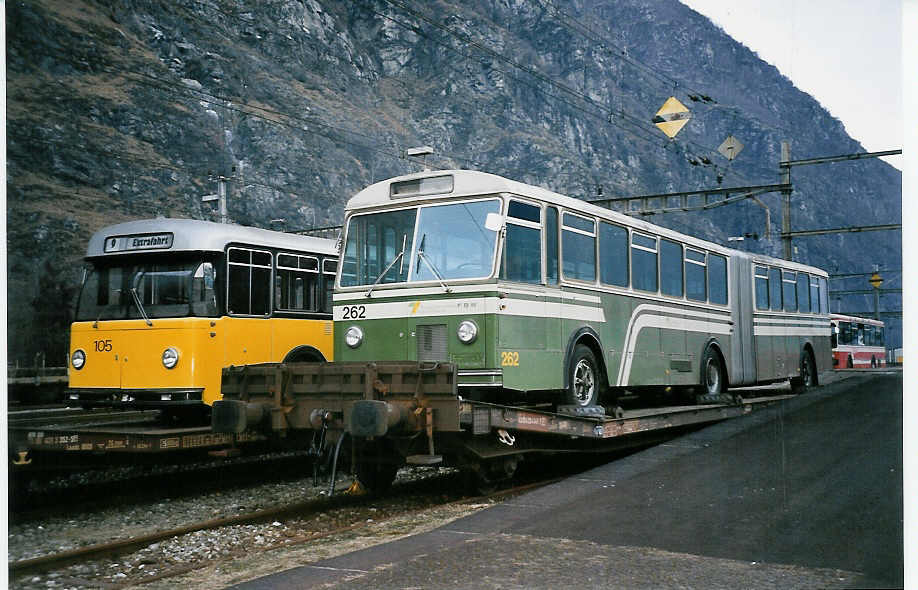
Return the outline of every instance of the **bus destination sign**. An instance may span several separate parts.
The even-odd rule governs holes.
[[[168,249],[172,247],[173,241],[173,233],[164,233],[162,234],[156,234],[117,236],[107,237],[104,246],[104,252],[108,253],[158,249]]]

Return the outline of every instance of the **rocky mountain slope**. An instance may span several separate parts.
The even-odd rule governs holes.
[[[81,276],[80,263],[90,233],[109,223],[159,215],[211,219],[215,213],[200,197],[215,190],[214,175],[230,176],[230,217],[238,223],[268,227],[273,219],[284,218],[288,229],[340,224],[345,200],[366,184],[418,168],[403,158],[403,149],[421,144],[435,147],[434,166],[477,168],[587,199],[776,183],[781,141],[791,141],[793,158],[852,153],[864,150],[824,108],[712,23],[675,0],[265,0],[122,0],[7,1],[8,263],[9,359],[26,364],[43,351],[49,364],[62,364],[66,356],[67,324]],[[894,223],[900,220],[901,173],[881,160],[869,160],[794,169],[794,229]],[[899,231],[796,239],[796,259],[842,273],[902,267]],[[656,215],[653,221],[724,243],[729,236],[765,232],[765,210],[747,201],[702,213]],[[672,142],[652,125],[653,113],[673,94],[692,110],[693,118]],[[746,242],[745,248],[780,255],[780,198],[773,194],[761,197],[771,213],[772,238]],[[731,163],[714,150],[731,133],[746,147]],[[872,309],[872,301],[848,299],[832,303],[849,311]],[[902,286],[893,272],[883,287]],[[900,300],[890,298],[884,305],[900,310]]]

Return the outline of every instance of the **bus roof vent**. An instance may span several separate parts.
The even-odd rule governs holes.
[[[454,187],[454,179],[453,175],[445,175],[441,176],[429,177],[390,183],[390,198],[396,199],[436,194],[447,194],[452,192]]]

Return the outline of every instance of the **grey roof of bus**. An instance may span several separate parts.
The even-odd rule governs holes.
[[[136,251],[105,254],[103,248],[106,238],[110,237],[143,234],[173,233],[173,246],[168,251],[223,251],[227,244],[238,243],[296,251],[309,251],[322,254],[337,255],[336,240],[301,235],[232,224],[225,224],[201,220],[169,218],[157,218],[131,221],[104,227],[93,234],[88,244],[86,257],[123,254],[136,254]]]
[[[826,271],[809,265],[729,248],[703,239],[685,234],[579,199],[563,195],[544,188],[508,179],[491,173],[469,170],[430,170],[383,180],[361,190],[348,201],[346,207],[347,211],[394,204],[411,200],[419,202],[443,197],[443,195],[427,195],[414,198],[390,198],[390,184],[404,181],[438,176],[453,175],[454,187],[448,198],[506,193],[538,199],[569,209],[599,216],[625,224],[639,230],[678,240],[693,246],[724,254],[745,256],[760,264],[766,264],[826,276]]]

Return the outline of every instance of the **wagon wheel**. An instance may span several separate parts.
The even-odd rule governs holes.
[[[356,476],[362,485],[371,493],[378,493],[383,492],[389,489],[394,481],[399,467],[393,463],[359,460],[356,464],[355,468]]]
[[[521,458],[515,454],[507,456],[484,460],[467,473],[467,482],[470,490],[481,495],[491,494],[511,480],[516,472]]]

